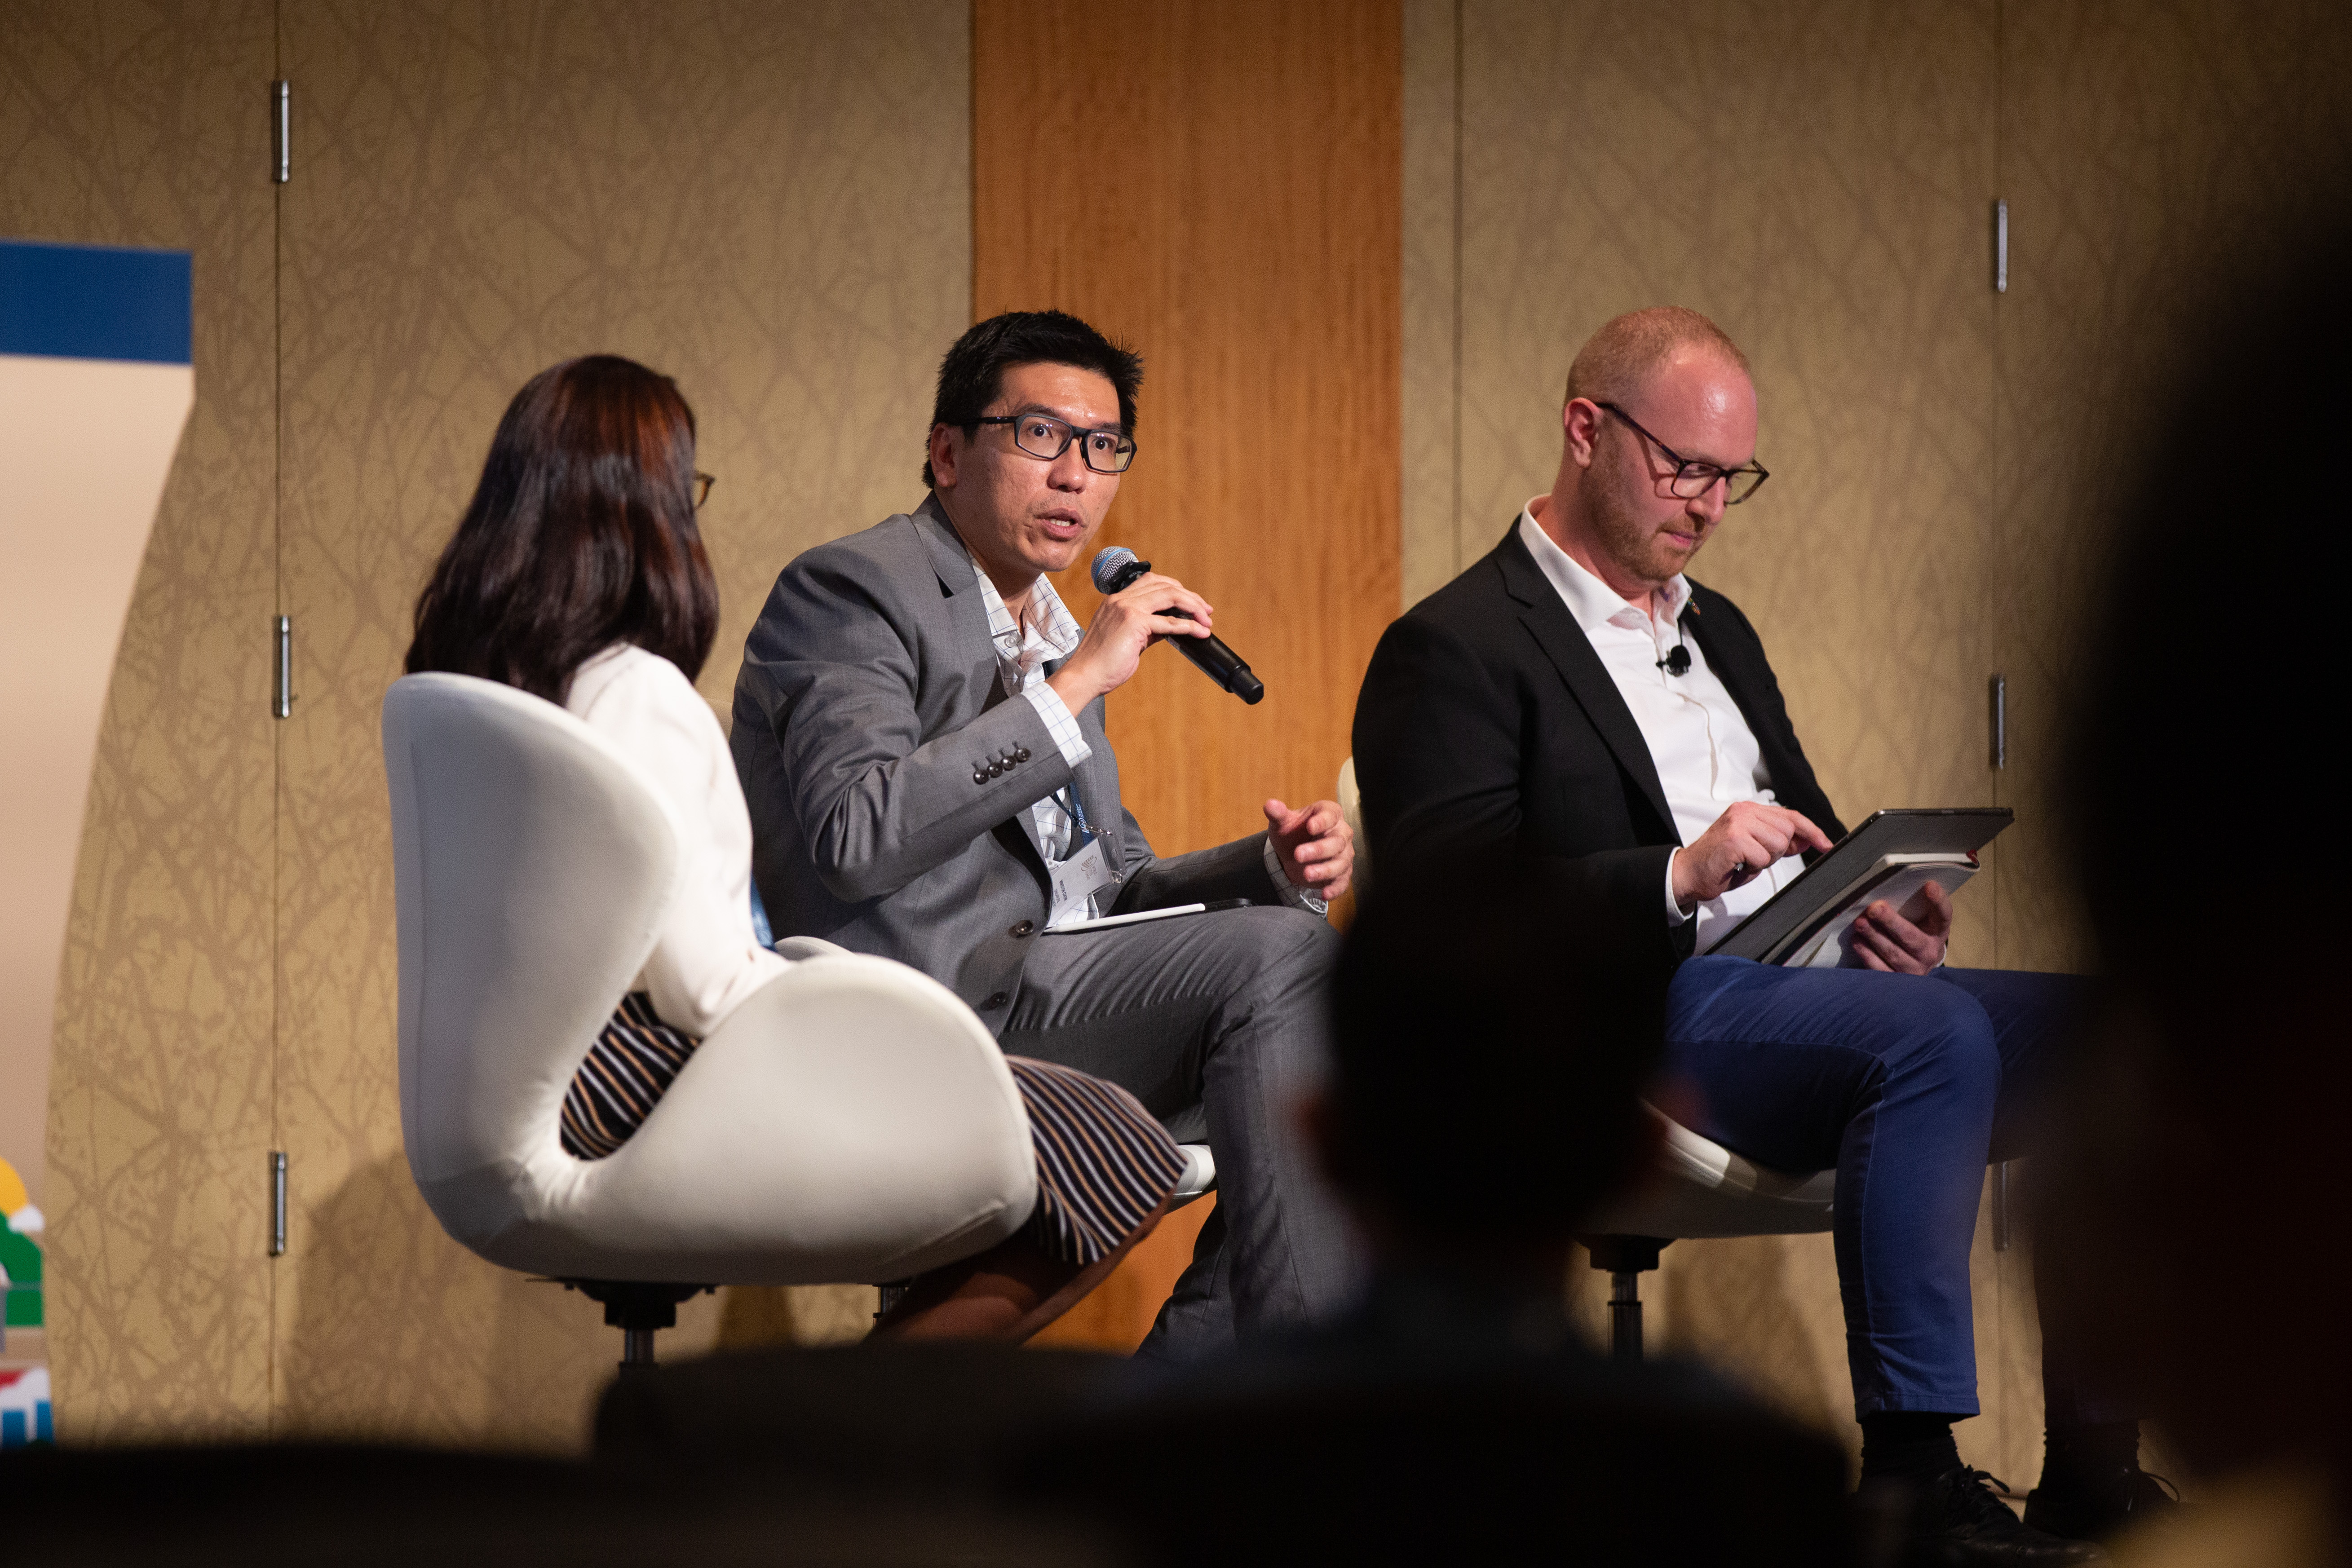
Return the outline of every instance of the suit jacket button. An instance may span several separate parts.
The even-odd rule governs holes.
[[[1034,927],[1031,921],[1024,920],[1011,928],[1009,934],[1015,939],[1024,939],[1033,933]]]
[[[1004,770],[1002,761],[989,763],[985,771],[988,776],[992,778],[1001,776]]]
[[[1020,747],[1015,753],[1015,761],[1024,763],[1031,760],[1032,753],[1027,747]]]
[[[989,776],[984,770],[976,766],[973,774],[973,781],[975,784],[984,784],[987,781]]]
[[[1005,1005],[1009,999],[1007,994],[1000,991],[990,995],[982,1003],[979,1010],[983,1011],[996,1010]]]

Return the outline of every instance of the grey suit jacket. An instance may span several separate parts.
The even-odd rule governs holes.
[[[1074,774],[1030,701],[1006,699],[971,559],[930,498],[919,510],[803,553],[782,571],[749,638],[733,702],[731,746],[755,826],[754,875],[776,934],[813,935],[919,967],[954,990],[994,1029],[1003,1029],[1028,954],[1049,917],[1050,881],[1027,807],[1071,782]],[[1190,855],[1159,858],[1124,805],[1099,699],[1075,716],[1093,755],[1075,772],[1076,793],[1121,880],[1113,913],[1237,897],[1272,905],[1282,901],[1263,865],[1263,834]]]

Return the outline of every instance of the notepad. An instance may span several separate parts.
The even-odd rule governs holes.
[[[1876,812],[1735,928],[1711,952],[1794,967],[1861,967],[1853,949],[1853,925],[1864,908],[1881,900],[1892,902],[1910,920],[1927,912],[1923,887],[1932,879],[1952,892],[1979,868],[1976,852],[2015,820],[2007,807],[1906,808]]]

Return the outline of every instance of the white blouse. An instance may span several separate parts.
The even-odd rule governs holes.
[[[587,660],[573,676],[565,707],[612,742],[654,783],[671,808],[681,835],[682,878],[678,895],[634,988],[649,992],[656,1013],[671,1026],[696,1037],[709,1036],[754,991],[789,968],[789,961],[760,944],[753,933],[750,903],[752,834],[748,810],[725,735],[711,710],[676,664],[632,645],[619,643]]]

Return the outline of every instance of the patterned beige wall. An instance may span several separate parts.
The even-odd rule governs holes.
[[[399,1152],[391,862],[377,734],[379,702],[406,646],[413,597],[469,493],[498,414],[523,379],[562,356],[618,351],[675,374],[701,420],[700,466],[719,476],[703,523],[719,574],[726,618],[703,690],[724,703],[748,625],[775,571],[800,549],[873,521],[912,499],[937,356],[965,322],[970,299],[968,22],[961,4],[305,4],[284,11],[283,68],[294,85],[296,170],[284,199],[284,602],[297,626],[297,705],[285,729],[280,839],[280,1126],[293,1165],[295,1242],[278,1296],[279,1406],[290,1426],[546,1443],[572,1441],[616,1344],[583,1300],[489,1268],[450,1244],[419,1203]],[[708,1342],[717,1311],[707,1300],[669,1352]]]
[[[2074,969],[2096,965],[2066,881],[2054,803],[2064,697],[2108,545],[2104,531],[2127,462],[2141,458],[2140,432],[2189,370],[2208,303],[2229,305],[2235,290],[2261,279],[2298,216],[2340,205],[2352,163],[2352,100],[2336,86],[2352,77],[2352,12],[2325,0],[2067,0],[2066,4],[2002,5],[1999,185],[2011,214],[2009,288],[1996,307],[1995,661],[2010,677],[2011,755],[1997,797],[2018,809],[1998,879],[1999,963],[2009,968]],[[2012,1400],[2002,1411],[2009,1452],[2031,1452],[2032,1405]],[[2002,1291],[2023,1299],[2022,1254],[2011,1253]],[[2033,1345],[2032,1320],[2012,1310],[2006,1331]]]
[[[84,829],[60,989],[47,1137],[48,1337],[60,1430],[68,1438],[158,1430],[253,1431],[268,1419],[271,1272],[265,1255],[270,1097],[273,736],[267,709],[273,562],[272,234],[264,103],[274,52],[269,0],[229,0],[198,9],[86,0],[12,0],[0,22],[0,235],[189,249],[194,253],[195,404],[149,545],[111,683]]]
[[[2065,892],[2050,797],[2063,697],[2087,598],[2097,592],[2106,542],[2101,533],[2122,462],[2138,458],[2137,423],[2176,380],[2209,297],[2221,303],[2265,275],[2286,220],[2342,207],[2352,149],[2352,11],[2329,0],[2077,0],[2066,5],[2009,5],[2003,26],[2002,187],[2012,209],[2011,284],[2000,308],[1999,542],[2010,570],[1996,624],[2016,715],[2012,763],[2002,787],[2021,818],[2000,888],[2003,963],[2020,967],[2072,967],[2092,960]],[[2229,574],[2236,551],[2217,549],[2217,574]],[[2259,395],[2258,389],[2214,389],[2217,395]]]

